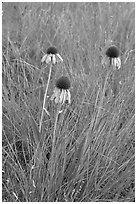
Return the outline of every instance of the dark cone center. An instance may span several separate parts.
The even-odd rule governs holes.
[[[49,47],[47,50],[47,54],[57,54],[57,49],[54,47]]]
[[[106,52],[106,55],[111,58],[115,58],[119,57],[120,51],[119,53],[119,49],[115,46],[112,46],[108,48]]]
[[[66,90],[70,88],[70,79],[69,81],[68,77],[65,77],[63,76],[59,78],[56,82],[56,87],[60,89],[65,89]]]

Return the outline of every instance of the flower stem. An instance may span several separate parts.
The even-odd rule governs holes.
[[[43,103],[42,111],[39,125],[39,132],[41,132],[42,123],[44,111],[45,110],[45,106],[47,94],[48,89],[51,76],[52,68],[52,64],[51,62],[50,67],[48,78],[47,85],[45,91]]]

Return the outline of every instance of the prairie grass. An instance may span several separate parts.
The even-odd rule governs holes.
[[[3,93],[2,98],[2,120],[3,126],[2,131],[3,159],[2,166],[3,170],[2,185],[2,197],[3,201],[14,202],[56,202],[88,202],[121,201],[128,202],[135,201],[135,114],[135,88],[134,84],[135,68],[135,3],[129,3],[52,3],[24,3],[3,3],[2,36],[2,89]],[[103,66],[102,63],[105,47],[112,43],[120,48],[122,65],[120,70],[115,71],[115,82],[113,88],[116,92],[115,98],[112,97],[108,81],[109,70],[107,66]],[[41,132],[39,132],[39,126],[45,90],[48,78],[49,70],[49,66],[40,62],[47,49],[51,45],[56,46],[64,61],[54,66],[52,70],[45,106],[50,114],[50,116],[44,112]],[[71,104],[67,106],[59,107],[50,100],[54,88],[55,80],[62,75],[69,76],[71,83]],[[60,107],[63,111],[59,113]]]

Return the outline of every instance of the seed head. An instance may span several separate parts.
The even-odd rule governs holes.
[[[59,78],[56,82],[56,86],[58,89],[62,89],[66,90],[70,88],[70,79],[69,81],[68,77],[63,76]]]
[[[47,51],[48,56],[50,54],[54,54],[54,55],[58,53],[57,48],[56,48],[52,46],[48,48]]]
[[[120,51],[119,50],[116,46],[112,45],[114,46],[110,46],[106,51],[106,55],[111,58],[118,58],[120,54]]]

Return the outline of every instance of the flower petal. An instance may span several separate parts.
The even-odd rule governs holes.
[[[113,58],[112,60],[112,64],[114,67],[114,69],[120,69],[121,65],[121,60],[118,56],[118,58]]]
[[[46,60],[47,56],[47,55],[48,54],[44,55],[41,61],[42,63]]]
[[[119,58],[118,57],[116,63],[117,69],[120,69],[121,67],[121,59]]]
[[[56,54],[56,55],[59,59],[59,61],[63,62],[63,60],[59,53]]]
[[[56,95],[55,96],[55,92],[54,92],[51,97],[50,99],[51,101],[55,99]]]
[[[67,96],[67,90],[64,90],[64,95],[62,104],[64,104],[66,100]]]
[[[60,99],[60,90],[56,88],[55,91],[56,89],[55,93],[56,97],[55,95],[55,103],[58,103]]]
[[[56,58],[55,54],[52,54],[52,60],[53,64],[56,64]]]
[[[50,54],[51,55],[47,55],[46,63],[49,64],[51,61],[52,55]]]
[[[64,90],[62,90],[60,96],[59,103],[63,103],[64,95]]]
[[[67,90],[67,96],[66,100],[68,100],[69,105],[71,102],[71,97],[70,92],[71,91]]]

